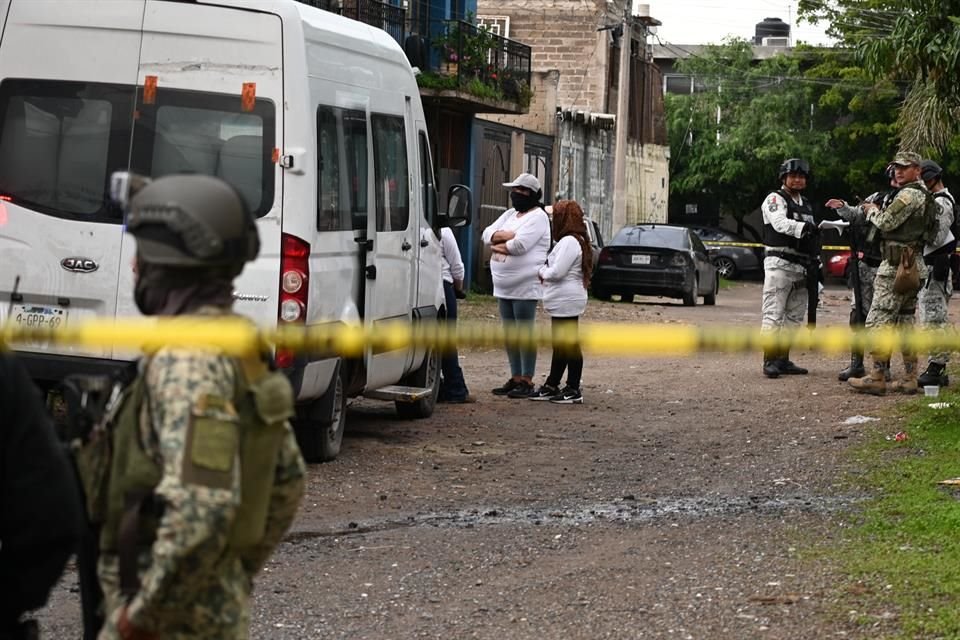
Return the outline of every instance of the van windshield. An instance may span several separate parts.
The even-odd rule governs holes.
[[[177,173],[198,173],[217,176],[232,184],[259,218],[273,207],[274,173],[272,158],[275,126],[273,102],[259,99],[245,111],[238,96],[159,88],[147,101],[130,85],[39,80],[8,79],[0,83],[0,195],[13,202],[50,215],[71,219],[120,223],[122,215],[109,200],[109,176],[115,171],[127,169],[154,177]]]

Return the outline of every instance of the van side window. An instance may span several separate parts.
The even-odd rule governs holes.
[[[317,230],[322,231],[366,230],[367,210],[367,139],[366,116],[362,111],[340,109],[321,105],[317,113],[317,185],[318,193]]]
[[[403,117],[399,117],[376,114],[372,116],[376,187],[377,231],[401,231],[407,229],[409,221],[409,195],[408,190],[409,176],[405,130]]]
[[[437,218],[437,193],[430,154],[430,149],[426,134],[420,130],[418,137],[420,164],[421,187],[422,193],[424,218],[427,226],[434,226]]]
[[[367,120],[364,111],[344,110],[340,114],[342,118],[345,158],[344,166],[347,172],[348,190],[353,230],[366,231],[367,227],[368,207],[368,164],[367,141]]]
[[[130,141],[130,115],[133,106],[134,88],[120,85],[37,80],[6,79],[0,86],[0,194],[18,204],[58,217],[96,221],[120,222],[123,215],[110,204],[105,192],[111,171],[126,167]]]

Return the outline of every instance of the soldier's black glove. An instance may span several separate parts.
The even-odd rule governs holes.
[[[812,235],[816,235],[819,231],[816,225],[810,222],[803,222],[803,228],[801,233],[801,237],[807,237]]]

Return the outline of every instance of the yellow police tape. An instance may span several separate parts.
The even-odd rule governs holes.
[[[888,329],[854,332],[845,326],[777,332],[762,332],[758,329],[733,326],[696,327],[691,325],[586,323],[566,331],[552,332],[550,327],[540,325],[505,331],[500,325],[472,323],[453,326],[440,322],[409,323],[393,322],[364,327],[333,324],[309,326],[285,326],[274,329],[262,329],[241,318],[182,317],[158,319],[89,320],[63,328],[26,328],[10,324],[0,328],[0,350],[15,348],[36,348],[37,344],[151,353],[163,347],[216,349],[234,356],[277,348],[297,353],[359,357],[369,350],[380,353],[415,347],[446,351],[454,347],[501,347],[506,344],[527,348],[571,346],[578,343],[589,353],[624,356],[653,355],[689,355],[700,352],[755,352],[776,347],[835,353],[845,352],[853,348],[884,352],[906,350],[919,353],[960,350],[960,333],[952,329],[935,331],[897,331]]]
[[[714,241],[703,241],[703,244],[708,247],[716,246],[725,247],[765,248],[765,245],[760,243],[747,243],[728,241]],[[834,251],[849,251],[850,247],[847,245],[826,245],[821,246],[821,250]]]

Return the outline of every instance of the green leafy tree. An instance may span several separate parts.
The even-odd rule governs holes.
[[[875,84],[867,78],[848,52],[803,48],[768,60],[754,61],[751,43],[733,39],[680,62],[678,71],[695,76],[701,92],[690,95],[667,95],[666,104],[671,151],[671,198],[681,201],[706,197],[718,202],[722,213],[740,221],[758,207],[767,193],[778,186],[776,171],[782,160],[801,156],[810,162],[815,176],[808,193],[815,202],[834,196],[852,199],[863,197],[882,186],[881,174],[895,148],[895,109],[901,95],[892,83]]]
[[[942,152],[957,144],[953,139],[960,133],[960,81],[960,0],[799,0],[799,14],[811,22],[825,21],[829,24],[828,32],[854,53],[869,78],[900,83],[908,89],[899,115],[898,127],[902,147],[923,153]]]

